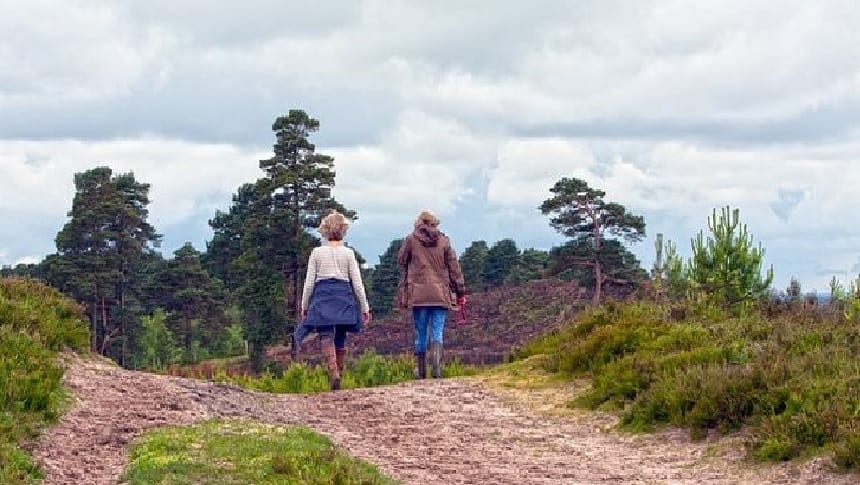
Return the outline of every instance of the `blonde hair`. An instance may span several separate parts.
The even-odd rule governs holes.
[[[342,214],[336,211],[334,211],[323,218],[318,229],[318,231],[325,239],[337,241],[343,240],[349,227],[349,220]]]
[[[431,211],[427,209],[420,212],[416,219],[414,223],[414,227],[417,228],[422,225],[425,224],[429,225],[433,227],[437,227],[440,222],[439,218]]]

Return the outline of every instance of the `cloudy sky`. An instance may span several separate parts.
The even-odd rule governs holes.
[[[653,258],[653,234],[663,232],[688,254],[689,238],[705,225],[712,208],[728,204],[738,207],[756,239],[764,244],[781,288],[795,275],[807,289],[825,290],[830,277],[860,272],[860,183],[860,8],[856,1],[555,1],[501,2],[493,0],[457,1],[136,1],[0,0],[0,264],[38,260],[54,250],[53,240],[71,206],[73,173],[105,164],[152,184],[151,220],[165,236],[162,250],[167,255],[187,240],[202,248],[211,234],[206,223],[217,209],[226,209],[237,186],[261,175],[256,161],[269,155],[273,140],[270,126],[276,116],[298,106],[320,120],[322,129],[314,138],[320,152],[335,156],[338,175],[336,197],[361,215],[349,237],[373,263],[392,238],[403,236],[420,207],[435,208],[460,251],[474,239],[514,238],[523,246],[546,248],[562,242],[536,208],[561,176],[579,176],[647,219],[649,239],[632,248],[647,265]]]

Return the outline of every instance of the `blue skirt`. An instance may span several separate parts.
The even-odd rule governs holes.
[[[328,331],[335,328],[345,330],[352,333],[360,332],[362,327],[360,310],[355,298],[351,284],[347,281],[331,278],[318,281],[315,283],[306,318],[295,330],[295,339],[300,343],[311,331]]]

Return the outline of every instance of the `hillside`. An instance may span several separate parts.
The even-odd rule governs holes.
[[[552,280],[538,280],[520,286],[497,289],[473,295],[467,307],[468,321],[458,327],[452,314],[445,332],[445,344],[446,358],[450,359],[456,357],[464,363],[475,364],[490,364],[502,362],[512,349],[523,344],[536,336],[556,328],[564,321],[585,306],[580,289],[575,283]],[[380,354],[387,355],[411,352],[413,335],[411,317],[405,312],[398,312],[373,322],[359,335],[351,336],[348,344],[351,352],[356,355],[370,349]],[[268,350],[269,357],[281,363],[289,362],[289,347],[276,346]],[[301,359],[316,359],[316,344],[312,342],[305,345],[300,354]]]
[[[0,476],[0,483],[28,483],[40,477],[41,473],[32,463],[25,451],[27,443],[46,425],[55,421],[61,411],[64,395],[60,384],[64,369],[57,360],[59,351],[67,349],[86,351],[89,339],[82,308],[56,291],[35,280],[24,278],[0,278]]]

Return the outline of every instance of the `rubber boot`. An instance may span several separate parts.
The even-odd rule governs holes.
[[[340,377],[343,378],[344,374],[346,353],[346,348],[339,348],[341,349],[336,348],[336,359],[338,372]]]
[[[441,342],[431,342],[430,347],[431,373],[433,378],[438,378],[442,377],[442,359],[443,347]]]
[[[415,379],[426,379],[426,352],[415,352],[414,355],[415,364],[414,375]]]
[[[323,358],[327,367],[331,390],[339,390],[341,385],[341,377],[338,369],[336,352],[333,341],[328,337],[320,342]]]

